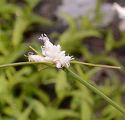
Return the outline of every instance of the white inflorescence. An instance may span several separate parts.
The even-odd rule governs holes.
[[[49,39],[46,34],[42,34],[39,39],[43,41],[44,42],[44,46],[40,48],[42,49],[42,55],[44,56],[36,55],[29,55],[29,61],[40,62],[51,62],[55,64],[57,68],[68,67],[70,66],[70,61],[73,59],[72,56],[68,56],[70,55],[66,56],[65,54],[65,51],[61,51],[61,46],[59,45],[53,45],[49,40]]]
[[[119,4],[115,3],[113,4],[113,8],[117,11],[119,16],[121,19],[125,19],[125,7],[121,7]]]
[[[119,23],[119,28],[121,31],[125,31],[125,7],[123,7],[116,3],[113,4],[113,9],[117,11],[118,15],[121,20]]]

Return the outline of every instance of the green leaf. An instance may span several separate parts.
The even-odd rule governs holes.
[[[23,112],[18,116],[17,120],[30,120],[30,117],[29,116],[31,112],[32,108],[31,106],[30,106],[26,108],[24,112]]]
[[[34,99],[35,100],[31,100],[31,105],[32,103],[33,108],[38,116],[42,119],[46,119],[47,114],[48,115],[46,107],[39,101]]]
[[[105,44],[105,47],[106,51],[111,51],[113,48],[115,41],[114,42],[114,37],[112,31],[109,30],[107,36]]]
[[[47,120],[51,120],[49,119],[54,120],[61,120],[67,118],[72,118],[70,119],[75,118],[79,117],[77,116],[79,115],[75,112],[71,110],[63,109],[57,109],[49,107],[48,110],[48,114],[49,114],[46,119]]]
[[[58,73],[56,83],[56,92],[59,99],[61,99],[66,96],[67,96],[70,89],[70,87],[67,80],[66,73],[62,70],[61,69]]]

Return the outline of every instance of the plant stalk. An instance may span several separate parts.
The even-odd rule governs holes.
[[[117,69],[121,69],[121,67],[117,66],[104,65],[98,64],[89,63],[76,61],[71,61],[71,63],[76,64],[81,64],[89,66],[100,67],[106,68]]]
[[[52,63],[47,62],[49,63],[45,62],[20,62],[18,63],[12,63],[8,64],[0,65],[0,68],[8,67],[15,66],[27,65],[36,64],[43,64],[48,66],[53,67]]]
[[[96,88],[88,82],[84,80],[70,69],[67,69],[71,74],[75,79],[76,77],[76,81],[77,79],[82,85],[86,86],[86,87],[94,92],[100,96],[110,104],[115,108],[125,115],[125,109],[120,106],[115,102],[108,97],[103,93]]]

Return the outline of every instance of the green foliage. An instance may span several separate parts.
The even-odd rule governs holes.
[[[9,67],[5,69],[0,69],[0,120],[124,120],[125,118],[122,114],[91,91],[87,88],[76,81],[73,81],[77,79],[73,77],[69,73],[64,70],[57,70],[54,68],[46,68],[45,70],[46,65],[42,66],[38,65],[27,65],[25,66]],[[57,42],[61,44],[62,48],[68,52],[74,54],[80,54],[80,61],[85,60],[92,63],[103,63],[113,65],[118,65],[122,66],[118,60],[114,57],[110,55],[113,50],[125,46],[125,35],[121,33],[121,38],[118,42],[115,38],[111,30],[102,31],[97,29],[89,20],[87,16],[80,19],[80,23],[76,25],[76,21],[69,16],[65,16],[65,18],[68,23],[69,27],[59,36],[59,40]],[[0,65],[3,64],[10,63],[28,60],[23,56],[28,50],[24,33],[30,30],[34,24],[44,25],[47,27],[52,24],[50,21],[44,18],[37,15],[33,12],[34,7],[38,4],[40,0],[25,0],[25,4],[22,6],[9,2],[6,0],[0,0],[0,61]],[[73,65],[73,69],[85,80],[90,82],[101,90],[101,91],[114,100],[123,107],[125,107],[122,100],[123,96],[125,92],[125,85],[120,83],[120,78],[118,72],[114,70],[110,70],[94,67],[96,68],[80,65]],[[94,54],[89,48],[86,43],[89,37],[102,38],[104,37],[104,48],[100,49],[104,52]],[[34,42],[29,44],[33,44],[36,48],[39,46],[38,43]],[[107,74],[103,77],[101,73]],[[99,13],[97,13],[97,18],[99,18]],[[42,69],[39,72],[38,69]]]
[[[59,41],[59,42],[63,48],[64,49],[67,51],[70,51],[68,52],[72,53],[77,51],[77,53],[81,51],[82,48],[81,47],[82,42],[84,39],[84,38],[92,36],[99,37],[100,35],[99,31],[98,31],[95,29],[91,27],[91,28],[87,25],[88,23],[90,21],[88,21],[84,19],[81,21],[80,28],[78,28],[77,24],[75,22],[71,17],[67,16],[65,16],[66,19],[69,25],[69,28],[60,36]],[[86,30],[83,25],[85,24],[88,26],[86,26]]]

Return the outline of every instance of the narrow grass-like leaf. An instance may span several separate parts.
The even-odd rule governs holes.
[[[41,56],[43,56],[43,55],[31,46],[28,47],[31,49],[36,53]]]
[[[73,75],[75,79],[76,77],[76,81],[77,80],[82,84],[94,92],[100,96],[110,104],[115,108],[125,115],[125,109],[120,106],[115,102],[108,97],[99,90],[92,85],[88,82],[84,80],[70,69],[66,69],[71,73],[72,77]]]
[[[30,65],[33,64],[41,64],[46,65],[52,67],[53,67],[52,63],[46,62],[20,62],[18,63],[12,63],[8,64],[0,65],[0,68],[8,67],[15,66]]]
[[[81,64],[89,66],[100,67],[106,68],[117,69],[121,69],[121,67],[117,66],[104,65],[98,64],[89,63],[76,61],[71,61],[71,63],[76,64]]]

